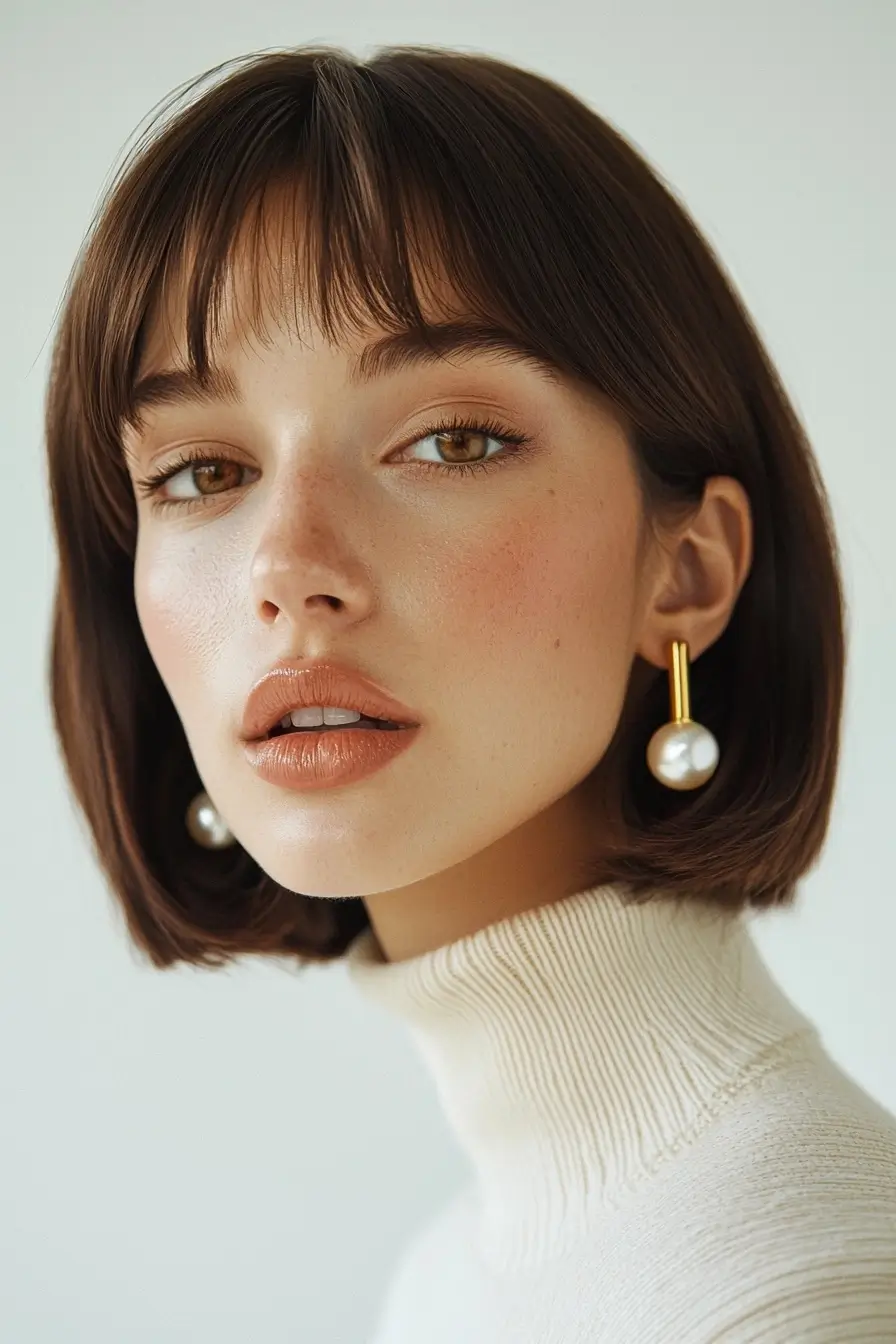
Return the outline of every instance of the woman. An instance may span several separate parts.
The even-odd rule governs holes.
[[[621,135],[560,86],[490,58],[427,48],[387,48],[365,63],[329,47],[247,57],[141,144],[113,184],[72,276],[55,348],[46,423],[60,566],[52,648],[52,705],[68,772],[136,944],[157,965],[222,965],[244,953],[291,955],[304,964],[345,958],[358,990],[408,1023],[473,1167],[473,1180],[408,1246],[384,1301],[375,1344],[877,1341],[896,1337],[896,1121],[832,1063],[815,1029],[773,982],[746,930],[747,913],[787,905],[823,845],[835,782],[844,666],[841,592],[829,509],[806,436],[732,285],[681,205]]]

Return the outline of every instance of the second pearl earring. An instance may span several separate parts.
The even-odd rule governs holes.
[[[718,765],[719,751],[716,739],[708,728],[691,720],[688,671],[688,644],[684,641],[673,641],[670,652],[670,695],[671,721],[658,728],[651,737],[647,750],[647,762],[652,774],[662,783],[675,790],[689,790],[699,787],[711,777]]]

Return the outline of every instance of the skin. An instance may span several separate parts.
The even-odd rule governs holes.
[[[607,832],[598,800],[600,771],[586,784],[614,734],[638,660],[666,669],[670,640],[687,639],[692,662],[723,632],[750,567],[752,539],[749,504],[740,483],[723,476],[709,480],[701,505],[674,527],[648,527],[623,419],[592,387],[550,380],[524,363],[481,353],[395,371],[359,387],[349,381],[350,362],[379,331],[374,325],[330,345],[316,326],[269,321],[263,342],[245,336],[232,294],[216,355],[239,385],[239,402],[157,408],[123,438],[129,469],[135,479],[194,445],[232,462],[224,490],[186,470],[161,490],[194,501],[162,511],[140,497],[134,592],[144,638],[182,722],[203,784],[242,845],[274,879],[293,890],[324,898],[363,897],[383,956],[393,962],[425,953],[515,912],[552,902],[578,889],[573,864],[599,851]],[[255,776],[239,743],[240,722],[248,690],[276,659],[328,657],[350,659],[417,712],[423,726],[413,747],[385,769],[354,785],[307,794],[275,787]],[[491,417],[533,439],[529,455],[474,476],[414,464],[443,459],[423,430],[452,413]],[[139,374],[184,363],[177,288],[150,330]],[[468,461],[500,453],[499,441],[469,436],[460,443]]]

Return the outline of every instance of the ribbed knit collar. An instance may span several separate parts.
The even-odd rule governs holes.
[[[349,976],[362,995],[406,1023],[434,1079],[444,1111],[477,1176],[479,1252],[495,1267],[516,1268],[549,1260],[572,1244],[589,1225],[699,1131],[741,1084],[770,1067],[789,1036],[816,1030],[772,979],[748,931],[745,917],[665,898],[636,903],[612,886],[595,888],[507,918],[414,959],[384,963],[372,929],[358,936],[345,955]]]

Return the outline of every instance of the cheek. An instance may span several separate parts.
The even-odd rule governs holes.
[[[615,683],[626,678],[630,664],[636,581],[637,510],[635,500],[626,494],[576,503],[551,491],[536,510],[496,520],[486,533],[475,535],[455,549],[453,561],[438,586],[447,599],[441,609],[461,650],[498,664],[509,686],[519,682],[522,693],[532,695],[532,676],[543,694],[593,700],[595,678]]]
[[[134,573],[134,595],[138,617],[146,643],[158,671],[176,706],[181,709],[192,684],[199,685],[204,670],[214,664],[215,652],[225,640],[228,611],[226,595],[229,590],[225,578],[208,556],[192,555],[192,548],[167,544],[164,538],[154,537],[148,542],[142,539],[138,542]]]

